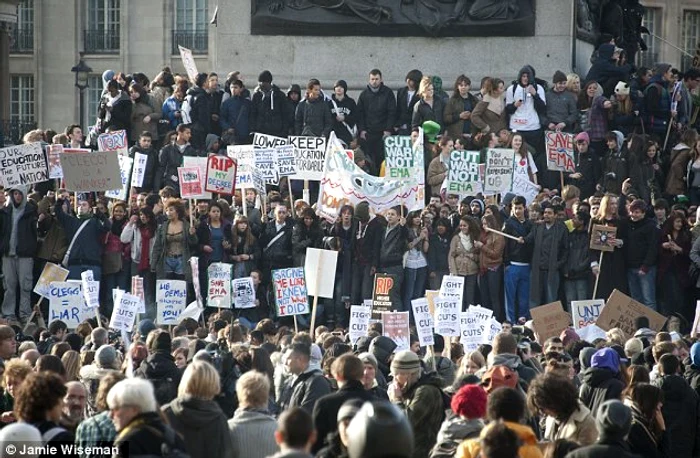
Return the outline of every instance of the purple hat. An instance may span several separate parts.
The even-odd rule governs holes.
[[[610,348],[603,348],[594,353],[591,360],[591,368],[602,368],[607,369],[611,371],[616,375],[619,371],[620,359],[618,353],[614,349]]]

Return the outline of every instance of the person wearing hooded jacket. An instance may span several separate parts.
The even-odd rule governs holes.
[[[321,93],[319,80],[315,79],[310,79],[307,85],[306,95],[305,99],[298,104],[295,115],[295,135],[306,136],[327,137],[332,128],[333,122],[330,109]]]
[[[523,389],[526,389],[530,382],[536,378],[538,374],[535,370],[523,364],[522,360],[517,353],[517,342],[513,334],[503,332],[496,335],[493,342],[493,358],[490,367],[497,366],[505,366],[517,373],[519,382]]]
[[[130,130],[131,122],[132,102],[128,94],[124,91],[120,89],[119,83],[115,80],[110,80],[107,84],[107,93],[101,98],[98,114],[102,127],[101,132],[111,132],[119,130],[126,130],[128,135]]]
[[[33,285],[33,266],[38,247],[38,207],[34,201],[28,201],[27,196],[28,187],[20,185],[9,189],[10,204],[0,210],[0,253],[2,257],[2,264],[4,295],[2,306],[2,318],[15,320],[15,308],[17,301],[17,286],[20,290],[19,315],[22,323],[26,322],[32,313],[31,296]]]
[[[191,122],[192,135],[191,142],[193,147],[198,150],[204,150],[206,135],[211,132],[212,99],[204,88],[207,83],[207,73],[199,73],[195,80],[195,85],[187,91],[187,98],[191,99],[190,106],[191,106],[189,115]]]
[[[342,141],[349,148],[352,142],[357,136],[356,118],[357,116],[357,105],[354,99],[347,95],[347,83],[343,80],[338,80],[334,85],[334,91],[328,103],[333,120],[332,129],[335,133],[338,139]]]
[[[164,405],[176,398],[182,374],[175,364],[174,358],[171,355],[171,339],[170,335],[167,331],[158,329],[149,333],[146,342],[149,353],[148,357],[142,362],[140,367],[134,372],[134,376],[149,380],[153,385],[155,393],[156,399],[159,405]]]
[[[587,445],[571,452],[567,456],[567,458],[638,458],[639,456],[631,452],[626,440],[627,435],[629,434],[632,422],[632,414],[630,408],[625,405],[619,400],[609,400],[602,404],[596,420],[599,436],[594,444]]]
[[[691,346],[689,357],[684,362],[685,371],[684,376],[685,379],[693,390],[700,396],[700,342],[696,342]]]
[[[369,353],[373,355],[377,362],[377,366],[379,370],[376,375],[379,386],[383,387],[387,387],[387,381],[390,377],[390,360],[397,345],[393,340],[385,336],[377,336],[370,342]]]
[[[604,348],[597,351],[593,356],[591,360],[591,367],[582,372],[582,382],[579,392],[579,398],[584,405],[595,415],[603,402],[612,399],[621,399],[624,384],[618,377],[620,370],[619,356],[616,351],[610,348]]]
[[[615,44],[605,43],[600,46],[598,52],[598,57],[591,67],[584,81],[596,81],[602,86],[605,97],[610,97],[618,81],[628,81],[632,70],[632,65],[626,64],[621,66],[617,65],[617,58],[614,57],[615,51]]]
[[[381,70],[374,69],[369,72],[369,83],[359,96],[357,104],[358,118],[358,129],[360,133],[361,145],[365,154],[372,162],[373,170],[378,171],[380,166],[384,159],[383,138],[392,134],[396,119],[396,101],[393,91],[383,84]]]
[[[291,344],[289,355],[287,357],[287,366],[293,377],[289,382],[289,388],[286,395],[283,395],[279,402],[281,410],[286,410],[295,407],[299,407],[310,414],[313,412],[316,402],[324,396],[331,393],[331,388],[330,384],[319,368],[311,366],[311,349],[308,345],[301,343]]]
[[[542,159],[544,158],[544,137],[541,124],[540,113],[545,114],[546,106],[546,95],[543,86],[536,82],[534,69],[527,64],[519,71],[517,80],[511,86],[506,89],[506,112],[510,115],[509,128],[522,134],[528,145],[532,145],[535,149],[538,168],[545,169]]]
[[[291,104],[280,89],[275,85],[272,84],[273,79],[272,74],[266,70],[261,72],[258,78],[259,85],[255,90],[252,98],[250,116],[250,128],[251,132],[255,132],[282,137],[286,137],[293,123],[294,114],[291,110]]]
[[[614,131],[605,135],[605,139],[608,149],[603,158],[602,176],[600,182],[606,192],[613,193],[620,196],[623,182],[629,175],[629,162],[627,156],[627,152],[623,150],[624,136],[620,131]]]
[[[232,128],[235,133],[236,143],[246,143],[248,139],[250,131],[250,124],[251,102],[248,98],[243,95],[244,86],[242,81],[236,79],[230,85],[231,96],[222,103],[219,122],[221,127],[222,132]]]
[[[661,63],[656,65],[655,72],[644,91],[644,114],[646,131],[650,134],[654,134],[663,138],[666,134],[668,124],[676,114],[671,111],[672,105],[670,84],[673,80],[673,76],[670,64]]]

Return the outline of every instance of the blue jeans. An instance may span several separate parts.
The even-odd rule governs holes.
[[[571,303],[573,301],[591,300],[590,282],[588,278],[584,278],[580,279],[565,279],[565,293],[569,312],[572,310]]]
[[[511,265],[506,267],[505,274],[506,310],[506,319],[512,323],[517,323],[518,316],[523,316],[529,319],[530,270],[530,266],[525,266]],[[516,310],[516,299],[518,306]]]
[[[633,299],[644,304],[654,310],[657,310],[656,301],[656,289],[655,285],[656,277],[656,266],[652,266],[645,275],[640,275],[638,268],[627,269],[627,276],[631,295]]]
[[[423,267],[418,269],[408,268],[404,268],[404,281],[403,304],[412,314],[411,300],[418,298],[423,297],[425,293],[425,287],[427,276],[427,267]]]
[[[183,257],[181,256],[173,257],[165,256],[164,260],[165,264],[165,272],[166,274],[170,273],[178,275],[184,275],[184,270]]]
[[[558,300],[560,280],[559,272],[558,271],[554,277],[554,282],[549,281],[549,270],[540,270],[540,280],[539,291],[534,300],[530,302],[530,308],[554,302]]]

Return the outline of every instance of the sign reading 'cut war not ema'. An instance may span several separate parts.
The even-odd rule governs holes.
[[[235,184],[237,168],[237,164],[235,160],[226,156],[212,155],[208,157],[205,187],[205,191],[221,194],[229,195],[233,195],[235,190]]]
[[[304,275],[304,269],[300,267],[275,270],[272,271],[272,278],[276,303],[279,317],[309,313],[310,310],[308,300],[307,290]]]
[[[456,194],[461,196],[470,195],[475,195],[482,192],[481,175],[479,166],[480,158],[480,153],[477,151],[463,151],[455,150],[450,153],[450,159],[446,179],[446,190],[447,194]]]
[[[157,306],[156,325],[176,325],[179,321],[179,315],[186,309],[187,291],[187,282],[180,280],[157,280],[156,285],[156,298]]]
[[[36,142],[0,149],[0,182],[5,188],[22,185],[28,185],[48,180],[49,178],[45,154],[40,143]]]
[[[546,131],[545,135],[547,166],[548,170],[567,172],[575,172],[574,145],[574,134],[555,131]]]
[[[289,141],[294,147],[296,174],[292,176],[292,179],[316,181],[320,181],[323,177],[323,171],[326,154],[326,139],[322,137],[294,136],[290,136]]]
[[[386,176],[390,178],[406,178],[410,177],[416,167],[413,149],[410,136],[389,136],[384,139],[384,146],[386,166]]]

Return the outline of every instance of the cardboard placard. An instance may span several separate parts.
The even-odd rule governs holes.
[[[611,244],[611,240],[616,238],[617,227],[594,224],[592,228],[589,248],[594,250],[611,252],[616,248]]]
[[[502,149],[492,148],[487,150],[485,169],[484,193],[507,193],[512,187],[514,170],[515,152],[511,149]]]
[[[603,330],[608,331],[613,328],[620,328],[626,335],[629,338],[633,336],[636,330],[634,324],[635,319],[640,316],[646,316],[649,320],[650,328],[655,331],[660,331],[663,327],[666,321],[666,317],[637,301],[615,289],[607,300],[606,304],[596,322],[596,325]]]
[[[179,321],[179,316],[186,307],[187,293],[187,282],[180,280],[156,280],[156,298],[157,306],[156,325],[176,325]]]
[[[568,327],[571,320],[570,315],[564,310],[560,301],[551,303],[529,309],[533,320],[533,325],[540,344],[543,344],[545,340],[551,337],[559,336],[564,329]]]
[[[326,158],[327,143],[325,137],[293,136],[289,136],[289,142],[294,146],[295,162],[297,172],[291,178],[298,180],[321,181],[323,177],[324,163]]]
[[[59,265],[47,262],[44,267],[40,276],[33,290],[37,294],[47,299],[50,299],[50,284],[53,282],[64,282],[67,278],[70,272]]]
[[[127,200],[130,187],[130,180],[133,164],[133,159],[124,155],[119,155],[118,159],[120,171],[120,179],[121,187],[105,192],[105,196],[109,198],[121,200]]]
[[[362,337],[367,335],[368,331],[369,322],[371,315],[371,307],[363,305],[352,305],[350,309],[349,332],[350,338],[350,342],[353,346],[357,340]]]
[[[46,157],[40,142],[34,142],[4,148],[0,148],[0,185],[3,185],[6,189],[11,187],[28,185],[45,181],[49,179]]]
[[[279,317],[294,315],[305,314],[310,312],[306,285],[304,275],[304,269],[299,266],[294,268],[279,269],[272,271],[272,279],[275,296],[275,300]]]
[[[61,154],[60,159],[65,181],[66,189],[77,192],[108,191],[122,188],[121,171],[119,163],[119,155],[113,152],[94,152],[85,154]]]
[[[464,196],[472,196],[482,192],[481,174],[479,166],[480,160],[480,151],[473,151],[455,150],[450,153],[450,157],[448,169],[445,181],[446,193]]]
[[[411,301],[416,328],[416,332],[418,336],[420,345],[423,347],[431,345],[434,345],[434,334],[433,330],[434,326],[433,318],[430,312],[429,306],[426,298],[419,298]]]
[[[393,340],[397,345],[396,352],[410,349],[409,313],[410,312],[386,312],[382,313],[383,335]]]
[[[180,194],[183,199],[199,199],[203,192],[202,177],[199,167],[177,167],[180,187]]]
[[[317,294],[319,297],[332,299],[334,295],[335,277],[338,253],[337,251],[312,248],[307,248],[304,268],[307,288],[309,295],[313,296]]]
[[[571,304],[572,312],[573,328],[577,330],[592,324],[595,324],[605,305],[605,301],[601,299],[593,299],[595,300],[572,301]]]
[[[232,303],[231,296],[231,290],[232,264],[224,263],[213,263],[209,265],[207,272],[208,276],[208,295],[207,304],[209,307],[230,308]]]
[[[197,67],[192,54],[191,50],[182,46],[178,45],[179,51],[183,65],[190,80],[194,82],[198,73]]]
[[[392,179],[409,178],[416,168],[413,148],[410,136],[391,135],[384,138],[384,146],[386,166],[386,177]]]
[[[576,171],[574,152],[574,134],[557,131],[545,131],[545,138],[546,148],[547,168],[551,171],[558,171],[572,173]]]
[[[252,277],[244,277],[240,278],[232,279],[232,292],[234,307],[238,309],[245,309],[254,308],[256,305],[256,296],[254,283]]]
[[[235,160],[226,156],[214,155],[210,155],[207,162],[207,166],[205,186],[205,191],[215,193],[227,195],[233,195],[235,191],[237,164]]]
[[[374,277],[374,282],[372,304],[372,320],[380,320],[382,312],[388,312],[392,311],[391,292],[394,286],[394,280],[392,276],[387,274],[376,273]]]

